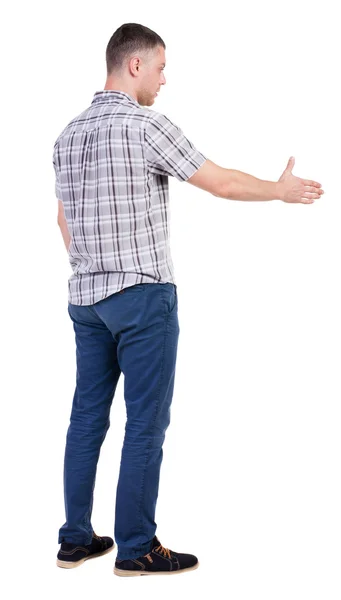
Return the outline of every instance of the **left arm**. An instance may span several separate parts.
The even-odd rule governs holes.
[[[66,221],[65,220],[63,221],[59,219],[58,222],[63,238],[66,249],[69,250],[70,243],[71,241],[71,237],[68,230]]]
[[[69,250],[70,243],[71,241],[71,237],[68,230],[67,224],[64,213],[63,205],[61,200],[58,200],[58,219],[57,217],[58,222],[63,238],[66,249]]]

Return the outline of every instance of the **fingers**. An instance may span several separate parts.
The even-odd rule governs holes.
[[[321,188],[321,184],[317,182],[310,180],[302,180],[303,184],[306,186],[312,186],[317,188]]]
[[[307,185],[303,187],[305,188],[304,189],[303,195],[300,202],[308,204],[314,202],[314,200],[320,198],[324,192],[321,188],[317,188],[313,186]]]
[[[320,198],[323,192],[321,190],[321,193],[313,192],[304,191],[304,197],[311,199],[312,198]],[[310,188],[308,189],[312,189],[314,188]]]
[[[304,194],[303,198],[302,196],[300,202],[308,204],[316,202],[315,201],[315,199],[320,198],[320,195],[316,194],[304,193]]]
[[[315,192],[313,193],[304,191],[304,195],[301,199],[301,203],[305,203],[307,204],[314,203],[315,199],[317,199],[321,197],[324,192],[322,190],[317,193]],[[309,189],[315,189],[310,187]]]
[[[309,183],[305,183],[304,188],[303,197],[302,197],[300,202],[306,204],[310,204],[314,203],[315,199],[317,199],[321,197],[324,192],[321,187],[321,184],[318,183],[313,181],[307,180],[303,180],[303,182],[307,182]]]
[[[316,193],[320,195],[324,193],[324,189],[323,191],[322,188],[317,188],[313,186],[311,186],[305,185],[304,187],[306,192],[312,192]]]

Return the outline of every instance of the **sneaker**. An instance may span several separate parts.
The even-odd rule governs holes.
[[[135,559],[124,559],[122,560],[116,559],[114,569],[115,574],[121,576],[156,575],[166,575],[179,573],[196,569],[199,565],[197,557],[190,554],[181,554],[163,547],[157,537],[154,536],[151,550],[145,555]]]
[[[103,537],[98,536],[93,532],[92,542],[88,545],[81,545],[62,541],[60,549],[57,555],[57,560],[56,562],[57,566],[64,568],[73,568],[79,566],[88,559],[98,557],[113,551],[115,545],[113,539],[105,536]]]

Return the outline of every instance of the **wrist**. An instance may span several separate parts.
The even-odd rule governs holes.
[[[279,182],[276,182],[275,192],[276,194],[276,198],[280,200],[283,200],[283,186],[282,182],[278,181]]]

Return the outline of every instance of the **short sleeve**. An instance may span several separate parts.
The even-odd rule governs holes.
[[[198,169],[206,161],[206,156],[196,149],[192,142],[185,136],[180,128],[164,115],[152,110],[152,114],[148,121],[145,131],[146,155],[149,170],[156,174],[173,176],[180,181],[185,181],[195,173]]]

